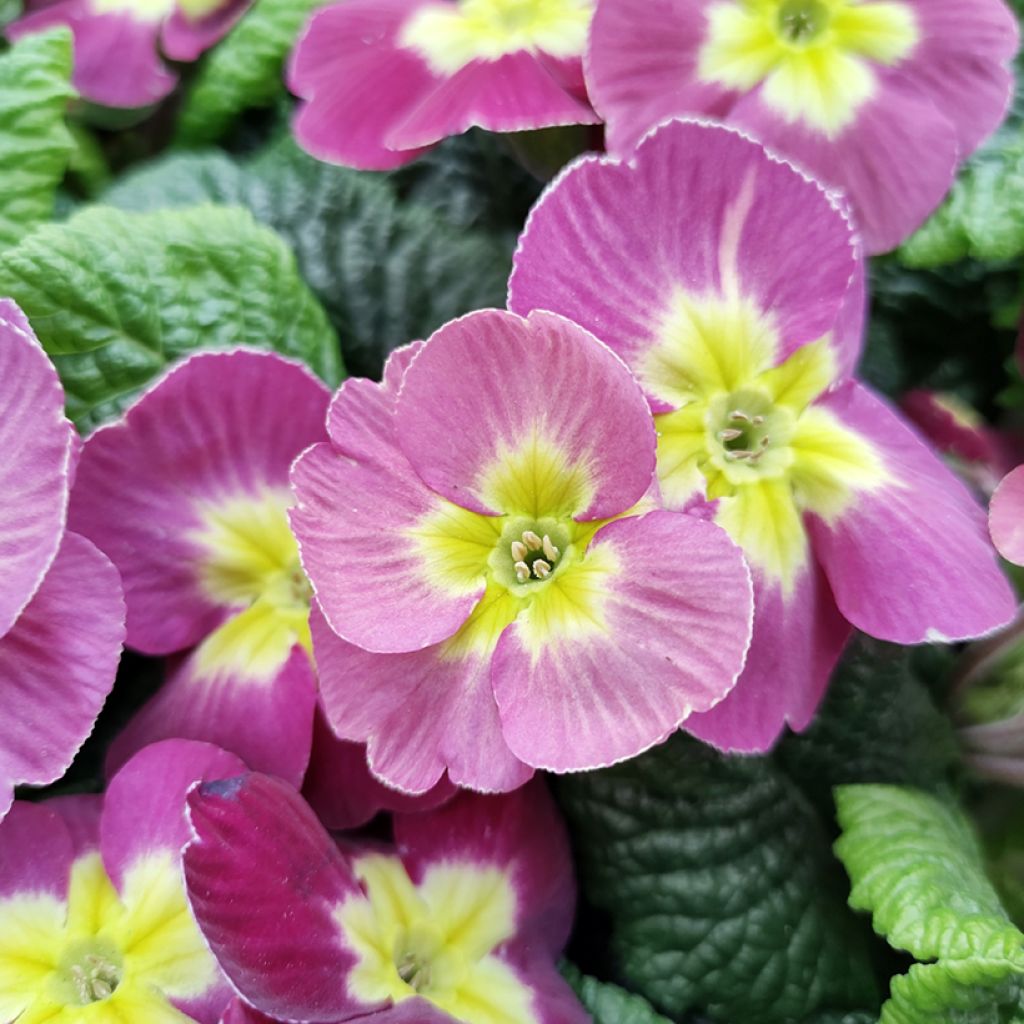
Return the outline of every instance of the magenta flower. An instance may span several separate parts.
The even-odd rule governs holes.
[[[363,169],[386,170],[408,162],[442,139],[476,126],[502,133],[569,124],[593,124],[599,121],[586,100],[581,67],[594,0],[342,0],[315,13],[299,41],[290,65],[289,88],[305,102],[294,125],[298,142],[316,157]]]
[[[379,1024],[584,1024],[589,1019],[553,966],[571,929],[575,893],[567,837],[553,804],[538,781],[508,796],[461,795],[439,811],[394,818],[395,847],[349,845],[340,850],[299,796],[282,782],[266,776],[252,775],[196,787],[188,798],[195,839],[185,848],[184,865],[190,902],[199,925],[228,978],[244,999],[259,1011],[284,1020],[335,1022],[360,1017]]]
[[[148,106],[164,98],[175,87],[178,77],[161,59],[161,52],[173,61],[192,62],[226,33],[250,5],[251,0],[28,0],[26,15],[7,28],[8,38],[15,39],[59,25],[69,25],[74,37],[74,86],[84,98],[107,107],[130,108]]]
[[[1005,477],[996,489],[992,497],[990,507],[990,527],[992,539],[1001,554],[1010,562],[1019,565],[1024,565],[1024,466],[1018,466]]]
[[[301,365],[267,352],[238,350],[195,355],[175,367],[138,399],[119,421],[100,428],[85,443],[69,520],[108,554],[121,571],[127,597],[127,645],[148,654],[161,655],[196,649],[176,660],[163,687],[130,723],[109,750],[108,769],[113,771],[141,748],[160,739],[178,737],[208,741],[238,754],[251,766],[271,771],[299,784],[309,759],[316,694],[309,633],[309,591],[287,521],[289,466],[302,449],[324,437],[323,421],[329,398],[329,390]]]
[[[328,412],[329,443],[316,445],[297,462],[291,476],[298,503],[290,515],[319,608],[311,618],[323,706],[337,735],[367,744],[371,770],[390,785],[418,794],[432,787],[446,770],[455,784],[491,792],[516,788],[539,766],[565,772],[612,763],[658,743],[692,712],[709,708],[726,695],[742,666],[750,629],[750,582],[740,555],[723,531],[706,521],[640,504],[653,480],[655,438],[651,416],[640,389],[617,356],[577,326],[546,312],[523,319],[503,311],[482,311],[448,324],[426,341],[391,357],[382,386],[358,379],[343,383]]]
[[[64,773],[91,730],[114,681],[124,635],[124,603],[116,569],[87,539],[65,529],[69,490],[79,443],[73,427],[64,415],[64,394],[58,376],[19,308],[11,300],[0,300],[0,494],[0,576],[0,690],[4,711],[0,719],[0,819],[9,810],[17,784],[42,785],[55,781]]]
[[[827,192],[734,131],[690,122],[669,122],[643,141],[631,163],[593,157],[579,160],[540,198],[520,241],[510,286],[510,306],[514,311],[555,310],[595,332],[626,360],[643,385],[656,417],[661,498],[668,507],[703,506],[743,549],[756,580],[754,634],[746,669],[736,689],[712,711],[687,720],[686,729],[726,750],[758,751],[769,748],[787,722],[798,731],[809,724],[852,625],[874,636],[902,644],[980,636],[1008,622],[1015,602],[986,535],[983,512],[964,487],[889,407],[851,377],[861,346],[864,273],[850,226]]]
[[[608,124],[609,149],[623,156],[660,121],[678,115],[707,115],[740,127],[830,186],[842,187],[850,198],[870,252],[888,251],[909,235],[939,203],[951,184],[958,161],[974,151],[1001,121],[1014,85],[1009,63],[1017,48],[1017,21],[1001,0],[601,0],[594,19],[586,78],[595,107]]]
[[[170,740],[139,753],[111,782],[105,797],[74,796],[37,804],[17,802],[0,827],[0,1021],[127,1021],[156,1024],[192,1021],[215,1024],[232,994],[188,910],[179,854],[189,836],[185,810],[186,791],[197,781],[235,775],[246,768],[237,758],[206,744]]]

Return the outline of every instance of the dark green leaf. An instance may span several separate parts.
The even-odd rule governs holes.
[[[665,1018],[655,1012],[646,1000],[615,985],[584,975],[573,965],[565,964],[562,969],[563,974],[592,1018],[594,1024],[670,1024]]]

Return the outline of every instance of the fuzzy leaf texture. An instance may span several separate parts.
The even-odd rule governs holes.
[[[186,98],[177,129],[179,142],[192,146],[214,141],[226,132],[241,113],[250,108],[267,105],[284,92],[282,78],[285,61],[309,15],[327,0],[256,0],[252,7],[221,42],[206,57]]]
[[[646,1000],[611,983],[603,982],[582,973],[572,964],[563,964],[562,973],[573,989],[595,1024],[669,1024],[667,1019],[655,1012]]]
[[[868,935],[844,906],[845,886],[816,813],[793,783],[768,759],[727,759],[680,734],[642,757],[612,768],[561,779],[558,790],[573,831],[585,899],[611,915],[611,952],[623,985],[642,994],[661,1012],[676,1019],[693,1009],[704,1009],[714,1021],[771,1024],[804,1020],[820,1010],[856,1010],[877,1007],[877,992],[868,960]]]
[[[853,882],[850,906],[871,912],[875,930],[918,959],[935,962],[914,964],[906,974],[893,979],[890,999],[883,1008],[880,1024],[1008,1024],[1024,1020],[1024,936],[1010,921],[983,869],[981,850],[970,825],[956,806],[928,793],[904,787],[867,785],[837,788],[836,805],[843,834],[835,847]]]
[[[173,213],[133,214],[98,206],[82,212],[64,224],[46,225],[0,257],[0,294],[12,296],[25,311],[63,380],[69,414],[84,433],[120,413],[143,387],[174,361],[196,350],[244,345],[268,348],[304,361],[332,387],[343,375],[336,339],[322,308],[298,275],[293,255],[281,239],[240,209],[201,207]]]
[[[273,227],[293,247],[304,278],[319,297],[342,341],[346,364],[354,375],[378,376],[389,351],[412,340],[426,337],[442,324],[473,309],[505,305],[505,288],[511,261],[511,247],[482,232],[455,229],[423,207],[401,204],[386,179],[318,162],[288,143],[276,145],[253,161],[240,167],[221,154],[180,155],[154,164],[128,178],[108,193],[104,200],[121,208],[141,210],[188,205],[206,200],[247,206],[258,220]]]
[[[0,178],[3,182],[3,200],[0,204],[0,250],[19,241],[34,226],[52,218],[56,190],[63,177],[75,145],[64,119],[69,101],[76,95],[70,84],[72,65],[72,40],[69,30],[60,30],[27,37],[0,58]]]

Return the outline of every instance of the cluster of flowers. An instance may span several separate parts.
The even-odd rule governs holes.
[[[351,378],[332,396],[301,364],[250,350],[195,354],[82,444],[65,418],[58,376],[14,303],[0,304],[0,399],[5,503],[0,515],[0,682],[14,697],[0,722],[0,812],[9,809],[15,783],[45,784],[62,775],[110,691],[120,646],[171,658],[167,682],[110,747],[107,795],[15,804],[0,824],[0,1020],[29,1024],[96,1007],[95,1021],[267,1020],[572,1024],[587,1018],[553,967],[571,928],[574,892],[566,837],[535,770],[584,771],[634,756],[681,728],[725,751],[758,752],[811,721],[852,627],[901,644],[980,637],[1010,622],[1017,604],[990,542],[984,508],[902,418],[854,377],[864,331],[864,254],[896,243],[942,198],[957,161],[997,123],[1005,104],[1016,26],[996,0],[602,0],[595,14],[585,0],[345,0],[314,15],[291,62],[292,87],[305,99],[296,132],[312,151],[366,166],[394,166],[470,123],[501,130],[590,121],[606,120],[612,153],[575,161],[537,202],[518,245],[506,309],[474,312],[392,354],[380,383]],[[61,0],[38,4],[15,31],[72,18],[83,89],[96,54],[132,33],[147,102],[171,86],[155,51],[196,53],[240,14],[240,4],[151,0]],[[1021,470],[996,492],[992,529],[1009,557],[1024,556]],[[394,845],[332,839],[384,809],[394,812]],[[828,184],[822,184],[735,128],[671,116],[708,114],[749,130]]]

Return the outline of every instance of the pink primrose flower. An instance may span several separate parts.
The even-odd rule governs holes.
[[[586,61],[587,82],[594,105],[608,125],[609,149],[625,156],[649,130],[667,118],[683,115],[715,117],[746,131],[829,186],[843,189],[853,204],[857,223],[872,253],[894,248],[918,226],[946,195],[959,162],[976,149],[1001,121],[1014,87],[1010,63],[1018,44],[1017,20],[1001,0],[599,0]]]
[[[86,538],[65,529],[69,493],[80,441],[64,412],[64,393],[57,374],[19,308],[11,300],[0,300],[0,490],[0,575],[0,689],[4,711],[0,719],[0,819],[9,810],[17,784],[44,785],[61,777],[91,730],[113,684],[124,637],[124,605],[117,571]]]
[[[594,0],[342,0],[315,13],[299,41],[290,63],[289,86],[304,101],[294,128],[299,143],[315,156],[362,169],[386,170],[408,162],[442,139],[475,126],[502,133],[561,125],[598,123],[586,99],[581,66]]]
[[[683,723],[689,731],[725,750],[760,751],[771,746],[787,722],[797,731],[810,723],[852,626],[896,644],[958,640],[990,633],[1012,619],[1016,603],[987,537],[983,509],[893,409],[851,377],[861,348],[864,300],[862,263],[853,231],[835,197],[734,130],[692,122],[668,122],[645,139],[629,161],[592,157],[577,160],[540,198],[521,237],[510,285],[510,308],[520,314],[552,309],[594,332],[625,360],[642,384],[656,417],[660,498],[668,508],[700,506],[742,547],[756,581],[754,634],[745,672],[736,688],[716,707]]]
[[[16,802],[0,830],[0,1020],[132,1021],[141,1024],[169,1024],[180,1021],[216,1024],[232,993],[188,910],[180,856],[189,835],[184,806],[187,789],[200,780],[235,776],[246,768],[237,758],[207,744],[176,740],[154,745],[132,759],[111,782],[104,797],[72,796],[37,804]]]
[[[712,707],[728,693],[742,666],[750,631],[750,580],[742,558],[723,530],[699,518],[654,509],[646,497],[655,465],[655,428],[641,390],[619,358],[580,327],[550,313],[519,316],[494,310],[472,313],[391,357],[382,384],[353,379],[343,383],[328,412],[329,442],[315,445],[298,460],[291,475],[297,503],[290,516],[316,599],[311,623],[324,709],[333,730],[344,739],[367,743],[372,772],[396,788],[422,794],[446,773],[456,785],[492,792],[514,789],[538,767],[567,771],[596,767],[635,755],[663,739],[692,713]]]
[[[189,897],[197,922],[231,983],[249,1005],[275,1019],[334,1022],[360,1018],[378,1024],[584,1024],[589,1019],[554,966],[572,927],[575,892],[567,833],[540,781],[505,796],[462,794],[438,811],[394,817],[395,844],[336,844],[301,798],[281,781],[266,776],[252,775],[195,787],[188,799],[194,839],[185,849],[184,865]],[[235,1020],[254,1020],[240,1010]]]

